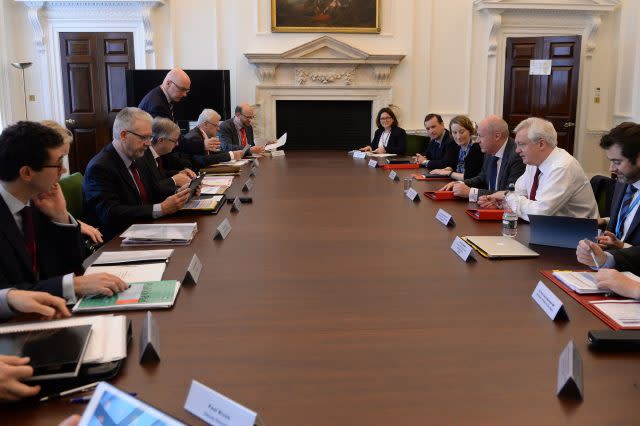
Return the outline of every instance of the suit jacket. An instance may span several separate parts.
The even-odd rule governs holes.
[[[464,175],[464,179],[470,179],[478,175],[481,171],[483,165],[484,159],[484,155],[481,150],[479,144],[475,143],[471,145],[470,150],[465,158],[464,162],[465,168]],[[460,146],[456,144],[455,157],[456,160],[453,169],[455,172],[457,165],[457,161],[460,150]]]
[[[440,144],[432,140],[428,141],[426,149],[421,153],[429,160],[427,166],[430,169],[442,169],[448,167],[456,168],[457,163],[457,153],[459,152],[459,148],[449,131],[445,129],[445,133]]]
[[[232,116],[232,118],[221,122],[218,131],[218,136],[221,142],[221,150],[226,152],[231,151],[242,150],[243,148],[241,140],[240,141]],[[252,126],[244,126],[248,145],[254,146],[254,135]]]
[[[157,87],[148,92],[143,98],[137,107],[149,113],[153,117],[163,117],[176,121],[171,109],[170,104],[160,86]]]
[[[199,128],[195,127],[183,136],[179,146],[182,152],[188,155],[192,164],[197,168],[203,168],[213,164],[232,160],[228,151],[216,152],[209,154],[206,153],[204,147],[204,138]]]
[[[143,157],[135,161],[139,169],[145,167],[148,169],[152,178],[156,183],[161,192],[167,194],[174,193],[176,189],[175,183],[170,174],[166,171],[161,171],[158,166],[157,162],[150,150],[147,148]]]
[[[618,216],[626,188],[626,185],[622,183],[616,183],[613,194],[610,215],[610,220],[607,229],[615,234],[615,230],[617,225]],[[636,212],[636,213],[626,234],[625,242],[634,246],[640,245],[640,207]]]
[[[22,234],[17,225],[4,199],[0,196],[0,253],[0,288],[14,287],[22,290],[43,291],[62,297],[62,279],[63,275],[80,270],[84,255],[84,250],[79,226],[73,227],[60,226],[55,224],[45,215],[34,208],[33,214],[36,242],[36,254],[38,273],[38,277],[34,276],[32,264],[25,247]]]
[[[497,178],[497,186],[496,191],[489,190],[488,177],[488,170],[492,156],[490,155],[485,155],[484,162],[481,171],[476,177],[462,181],[468,186],[479,189],[478,196],[488,195],[494,192],[508,189],[509,185],[516,182],[519,177],[524,173],[526,167],[522,161],[521,157],[515,152],[515,143],[513,139],[509,138],[506,145],[502,159],[500,169]]]
[[[84,203],[84,209],[88,223],[100,228],[106,240],[111,239],[130,225],[139,222],[153,220],[153,203],[158,203],[162,201],[169,195],[154,180],[148,167],[143,163],[137,163],[139,167],[138,172],[148,194],[150,203],[142,206],[140,195],[131,174],[120,157],[112,142],[96,155],[88,164],[83,181]]]
[[[406,150],[406,134],[405,130],[399,127],[395,126],[391,128],[391,133],[389,137],[385,151],[393,154],[404,155]],[[378,144],[381,136],[384,131],[383,128],[379,128],[374,132],[374,137],[370,144],[371,148],[374,150],[378,148]]]
[[[615,269],[622,271],[629,271],[637,275],[640,275],[640,246],[635,246],[633,247],[625,248],[623,249],[613,250],[610,252],[613,256],[615,261]]]

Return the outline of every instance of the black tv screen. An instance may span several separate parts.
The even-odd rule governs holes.
[[[232,114],[229,90],[230,75],[229,70],[185,70],[191,81],[190,91],[186,98],[174,105],[174,117],[183,131],[188,130],[188,121],[195,121],[204,108],[210,108],[216,111],[225,119],[230,118]],[[161,84],[169,70],[126,70],[127,106],[138,106],[143,97],[152,89]]]

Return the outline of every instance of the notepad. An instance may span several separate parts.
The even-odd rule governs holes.
[[[597,294],[610,292],[610,290],[599,288],[596,283],[596,272],[586,271],[561,271],[557,270],[552,272],[554,277],[555,277],[572,290],[579,294]],[[628,271],[621,273],[624,275],[636,281],[640,281],[640,277]]]
[[[136,263],[159,261],[167,262],[173,253],[174,249],[160,249],[158,250],[139,250],[117,251],[108,251],[102,252],[92,264],[92,266],[105,265]]]
[[[173,223],[171,224],[133,224],[120,236],[125,239],[121,242],[123,246],[145,245],[186,245],[190,243],[197,231],[197,223]]]
[[[220,208],[223,201],[223,195],[217,195],[212,197],[202,197],[194,198],[187,202],[181,209],[181,211],[195,211],[210,212],[214,212]]]
[[[130,264],[95,266],[93,265],[86,269],[85,274],[108,273],[116,276],[128,283],[152,281],[161,281],[166,267],[166,262],[158,262],[156,263]]]
[[[73,312],[90,312],[109,311],[126,310],[149,309],[168,308],[173,306],[180,287],[180,282],[173,280],[131,283],[129,289],[112,296],[95,295],[91,296],[86,296],[80,299],[73,308]]]
[[[33,369],[33,375],[24,381],[34,381],[73,377],[77,376],[87,347],[92,328],[90,324],[37,330],[26,330],[0,334],[0,354],[31,358],[29,364]]]

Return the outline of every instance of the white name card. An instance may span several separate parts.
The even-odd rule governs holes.
[[[378,164],[377,160],[373,159],[372,159],[368,161],[368,166],[372,168],[376,168],[378,165]]]
[[[452,244],[451,248],[462,260],[466,262],[470,260],[474,259],[472,253],[474,249],[457,235]]]
[[[208,424],[218,426],[259,426],[264,425],[259,415],[255,412],[241,405],[219,393],[207,387],[195,380],[193,380],[183,409],[193,414]]]
[[[202,264],[195,252],[188,267],[183,280],[183,283],[190,283],[197,284],[202,268]]]
[[[414,188],[410,188],[410,189],[406,191],[405,196],[414,202],[421,201],[419,196],[417,192]]]
[[[239,197],[236,196],[234,200],[233,199],[232,207],[230,211],[235,212],[239,212],[241,207],[241,202],[239,198]]]
[[[285,151],[276,150],[272,150],[271,153],[272,157],[280,157],[285,156]]]
[[[396,171],[392,170],[389,174],[389,179],[393,181],[399,181],[399,178]]]
[[[366,156],[365,152],[361,151],[357,151],[353,153],[353,158],[360,159],[364,159]]]
[[[246,192],[250,191],[253,187],[254,183],[253,179],[249,178],[245,183],[242,188],[243,193],[244,192]]]
[[[218,227],[214,236],[214,239],[220,239],[225,240],[231,230],[231,226],[228,220],[229,219],[224,219]]]
[[[556,393],[559,398],[570,398],[582,400],[584,396],[583,362],[580,354],[572,339],[563,350],[560,355],[558,363],[557,388]]]
[[[568,316],[560,299],[541,281],[539,281],[531,296],[545,313],[548,315],[551,320],[562,319],[568,319]]]
[[[255,167],[259,167],[260,164],[258,159],[256,158],[254,159],[253,160],[253,164]]]
[[[455,226],[455,221],[453,220],[452,215],[448,213],[442,209],[439,209],[436,215],[436,219],[440,222],[446,226]]]
[[[257,170],[258,172],[257,166],[256,168],[255,166],[251,168],[250,172],[250,176],[253,177],[257,175]]]

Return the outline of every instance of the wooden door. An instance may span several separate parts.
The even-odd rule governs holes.
[[[122,108],[126,107],[126,89],[125,70],[134,68],[133,33],[60,33],[61,63],[64,95],[65,115],[65,123],[74,135],[74,141],[71,147],[69,156],[70,172],[79,171],[83,173],[87,164],[91,158],[112,140],[112,127],[115,116]]]
[[[558,134],[558,146],[573,154],[577,105],[581,36],[556,36],[545,37],[508,38],[506,51],[505,90],[503,109],[503,115],[511,130],[523,119],[533,116],[544,118],[552,122]],[[552,60],[551,75],[529,75],[530,60],[543,59]]]

